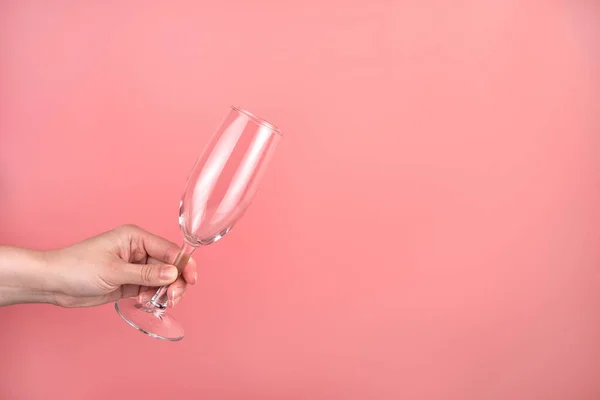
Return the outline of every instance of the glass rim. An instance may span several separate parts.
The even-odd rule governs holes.
[[[232,105],[231,108],[236,111],[245,115],[252,120],[257,123],[267,128],[281,136],[283,136],[282,132],[275,125],[260,117],[256,115],[245,109],[235,105]]]

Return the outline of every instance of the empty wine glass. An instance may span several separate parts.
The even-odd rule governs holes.
[[[197,247],[213,243],[222,238],[242,216],[252,201],[262,176],[282,134],[275,126],[245,110],[232,106],[230,112],[195,164],[187,180],[179,211],[179,223],[184,237],[183,246],[174,264],[182,272],[193,252]],[[167,286],[162,286],[148,303],[139,304],[136,298],[122,299],[115,303],[115,307],[120,316],[133,327],[152,337],[172,341],[177,341],[183,338],[183,327],[166,310],[167,300]]]

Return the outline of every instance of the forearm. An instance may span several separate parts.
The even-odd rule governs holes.
[[[0,307],[3,306],[22,303],[53,303],[53,291],[49,271],[49,267],[45,259],[45,253],[37,251],[5,246],[0,246]]]

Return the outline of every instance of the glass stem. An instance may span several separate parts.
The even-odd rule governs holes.
[[[182,273],[196,247],[192,246],[185,241],[180,251],[175,260],[174,264],[177,268],[180,274]],[[152,305],[158,308],[165,309],[167,306],[168,301],[168,297],[167,292],[168,286],[161,286],[157,291],[150,301]]]

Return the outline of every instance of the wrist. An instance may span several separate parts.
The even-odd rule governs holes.
[[[48,262],[47,253],[44,252],[11,247],[0,246],[0,306],[21,303],[55,303],[54,298],[56,289],[52,277],[51,267]]]

